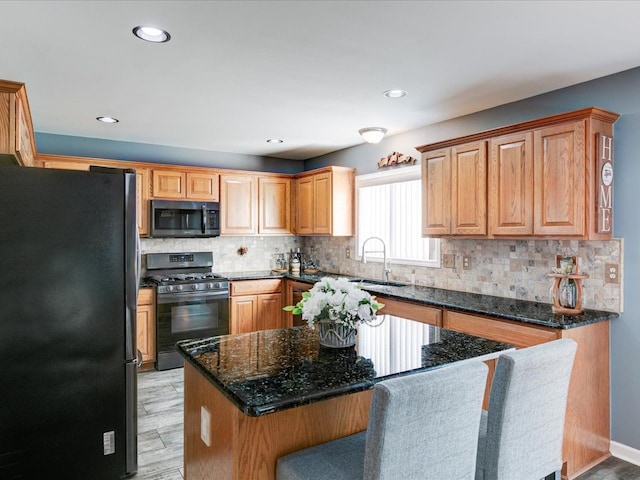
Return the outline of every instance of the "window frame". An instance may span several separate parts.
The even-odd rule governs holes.
[[[356,175],[355,180],[355,259],[361,262],[359,211],[360,188],[365,187],[417,180],[421,180],[421,166],[419,164],[410,166],[366,174]],[[430,251],[436,259],[421,261],[386,257],[389,264],[435,268],[441,268],[440,242],[439,238],[423,237],[423,239],[429,238],[430,243]],[[382,263],[382,258],[372,257],[367,257],[367,262],[375,262]],[[422,206],[422,198],[419,198],[420,205]]]

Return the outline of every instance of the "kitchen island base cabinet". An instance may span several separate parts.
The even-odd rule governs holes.
[[[185,383],[185,439],[184,464],[185,478],[195,480],[275,480],[275,467],[277,458],[295,451],[355,433],[366,429],[373,390],[355,393],[257,417],[247,416],[241,411],[191,365],[185,361],[184,373]],[[211,434],[208,446],[201,438],[201,416],[202,406],[210,413],[211,423],[208,427]]]

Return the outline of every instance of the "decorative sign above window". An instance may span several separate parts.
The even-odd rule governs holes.
[[[394,151],[386,157],[381,158],[378,162],[378,168],[380,168],[392,166],[405,163],[411,164],[415,164],[416,158]]]

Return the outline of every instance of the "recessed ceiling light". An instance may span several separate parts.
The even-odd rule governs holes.
[[[266,141],[267,143],[278,144],[283,143],[283,140],[279,139],[275,139],[271,138],[273,139],[267,139]]]
[[[407,93],[405,90],[397,89],[392,89],[384,92],[383,95],[388,98],[401,98],[407,95]]]
[[[155,27],[147,26],[138,26],[133,29],[133,34],[137,37],[143,40],[154,43],[163,43],[168,42],[171,38],[170,34],[166,31]]]
[[[95,118],[97,119],[97,120],[104,123],[117,123],[120,121],[119,120],[113,117],[105,116],[100,116]]]

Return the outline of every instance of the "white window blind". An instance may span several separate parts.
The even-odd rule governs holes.
[[[358,176],[356,180],[357,194],[357,257],[361,256],[363,242],[368,238],[374,236],[384,240],[387,251],[387,258],[394,264],[413,264],[439,267],[439,240],[422,237],[422,229],[421,222],[422,210],[420,168],[416,166],[368,175]],[[367,244],[367,250],[381,250],[381,244]],[[382,253],[367,254],[367,259],[372,258],[382,260]]]

